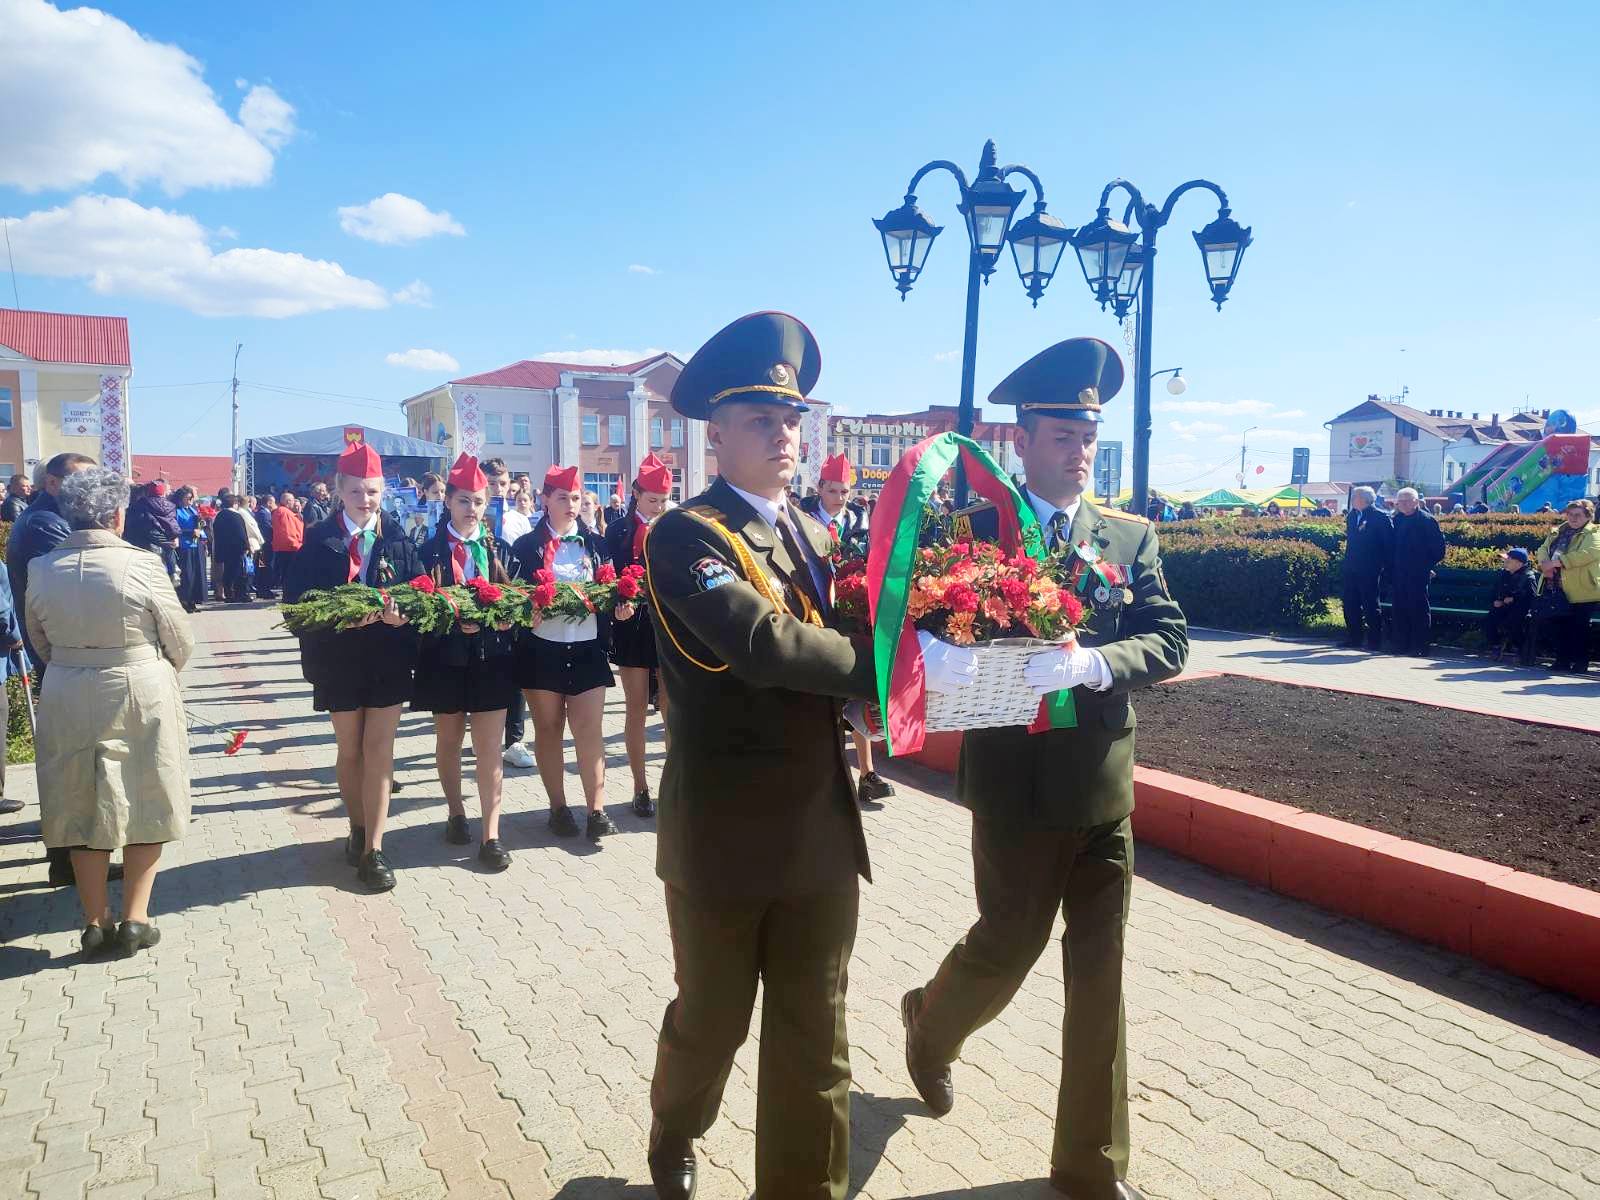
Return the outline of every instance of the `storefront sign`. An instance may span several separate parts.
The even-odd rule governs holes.
[[[868,421],[852,418],[840,418],[835,421],[834,433],[849,436],[884,436],[908,438],[919,441],[928,436],[932,431],[928,426],[910,422],[884,422]]]

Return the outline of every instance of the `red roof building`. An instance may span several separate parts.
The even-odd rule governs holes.
[[[62,451],[84,453],[119,473],[129,471],[128,383],[132,373],[128,321],[121,317],[0,309],[0,477],[28,471]]]
[[[186,484],[194,487],[199,495],[215,495],[221,488],[230,486],[231,462],[228,456],[195,456],[152,454],[133,454],[131,480],[137,485],[164,479],[169,485],[169,489]]]

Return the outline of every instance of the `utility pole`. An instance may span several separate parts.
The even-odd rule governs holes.
[[[1246,464],[1247,434],[1259,427],[1248,427],[1241,435],[1241,454],[1239,471],[1237,478],[1242,489],[1246,478]]]
[[[239,412],[238,391],[239,383],[237,368],[239,356],[242,349],[242,342],[236,345],[231,384],[232,392],[232,418],[230,472],[234,490],[237,491],[241,485],[238,459],[239,441]]]

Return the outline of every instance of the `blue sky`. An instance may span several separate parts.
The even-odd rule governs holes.
[[[234,342],[244,342],[241,379],[315,394],[243,389],[244,436],[355,421],[402,429],[396,401],[444,379],[543,354],[693,348],[734,315],[764,306],[792,310],[816,330],[825,362],[817,394],[850,411],[913,409],[957,399],[965,256],[952,182],[937,176],[920,188],[921,205],[947,228],[905,304],[892,287],[871,219],[898,203],[911,173],[929,158],[956,158],[970,173],[986,136],[1042,175],[1051,211],[1073,226],[1091,219],[1100,186],[1124,174],[1156,198],[1195,175],[1218,181],[1255,237],[1229,303],[1213,310],[1190,234],[1216,212],[1200,193],[1183,200],[1160,245],[1153,366],[1182,366],[1191,386],[1178,407],[1158,386],[1152,481],[1166,487],[1227,483],[1246,425],[1263,483],[1287,480],[1290,446],[1308,443],[1325,462],[1327,419],[1372,393],[1409,392],[1416,407],[1504,413],[1521,404],[1571,408],[1600,425],[1593,348],[1600,343],[1596,45],[1600,12],[1590,3],[1512,4],[1147,4],[1138,13],[1080,5],[1001,10],[983,27],[969,4],[877,5],[643,5],[104,5],[144,40],[106,22],[58,17],[39,0],[0,0],[0,58],[31,64],[0,77],[0,106],[38,119],[0,122],[0,214],[11,218],[22,307],[127,314],[134,343],[133,434],[137,452],[226,453],[229,431],[225,386]],[[976,382],[980,399],[1010,368],[1050,342],[1081,333],[1122,341],[1069,260],[1034,310],[1006,258],[985,293]],[[379,226],[426,237],[377,243],[347,231],[339,213],[392,193],[420,202]],[[386,358],[422,348],[449,354],[460,370],[393,367]],[[1131,388],[1115,401],[1105,437],[1127,437]],[[271,307],[324,309],[268,318]]]

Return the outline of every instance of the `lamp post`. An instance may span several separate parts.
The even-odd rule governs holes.
[[[1219,202],[1218,216],[1210,224],[1193,235],[1200,250],[1212,299],[1219,309],[1229,294],[1245,249],[1251,242],[1251,230],[1233,221],[1225,192],[1209,180],[1190,180],[1174,190],[1160,208],[1146,202],[1134,184],[1119,178],[1104,187],[1095,219],[1077,230],[1072,239],[1085,279],[1103,309],[1110,304],[1119,320],[1137,303],[1138,319],[1133,440],[1133,509],[1142,515],[1148,502],[1149,445],[1151,433],[1150,374],[1146,368],[1151,351],[1154,264],[1157,234],[1169,221],[1177,200],[1192,189],[1211,191]],[[1130,199],[1122,221],[1111,219],[1109,203],[1113,191],[1125,191]],[[1138,233],[1129,226],[1130,219],[1137,223]]]
[[[891,275],[903,301],[923,268],[932,243],[944,227],[934,225],[917,205],[917,185],[935,170],[947,170],[956,180],[960,197],[958,206],[970,239],[962,367],[957,432],[970,437],[975,423],[973,399],[980,285],[988,281],[1006,244],[1010,244],[1018,274],[1034,306],[1053,277],[1072,230],[1047,212],[1042,184],[1034,172],[1020,163],[998,167],[995,144],[989,139],[983,148],[978,171],[971,184],[959,166],[945,159],[927,163],[912,176],[902,205],[873,222],[881,235]],[[1013,225],[1013,217],[1026,194],[1005,183],[1011,175],[1021,175],[1031,183],[1035,196],[1034,211]],[[962,506],[968,497],[965,476],[958,463],[956,503]]]
[[[1237,478],[1241,489],[1243,488],[1246,476],[1247,434],[1260,427],[1253,426],[1245,429],[1241,435],[1241,451],[1240,466]]]

